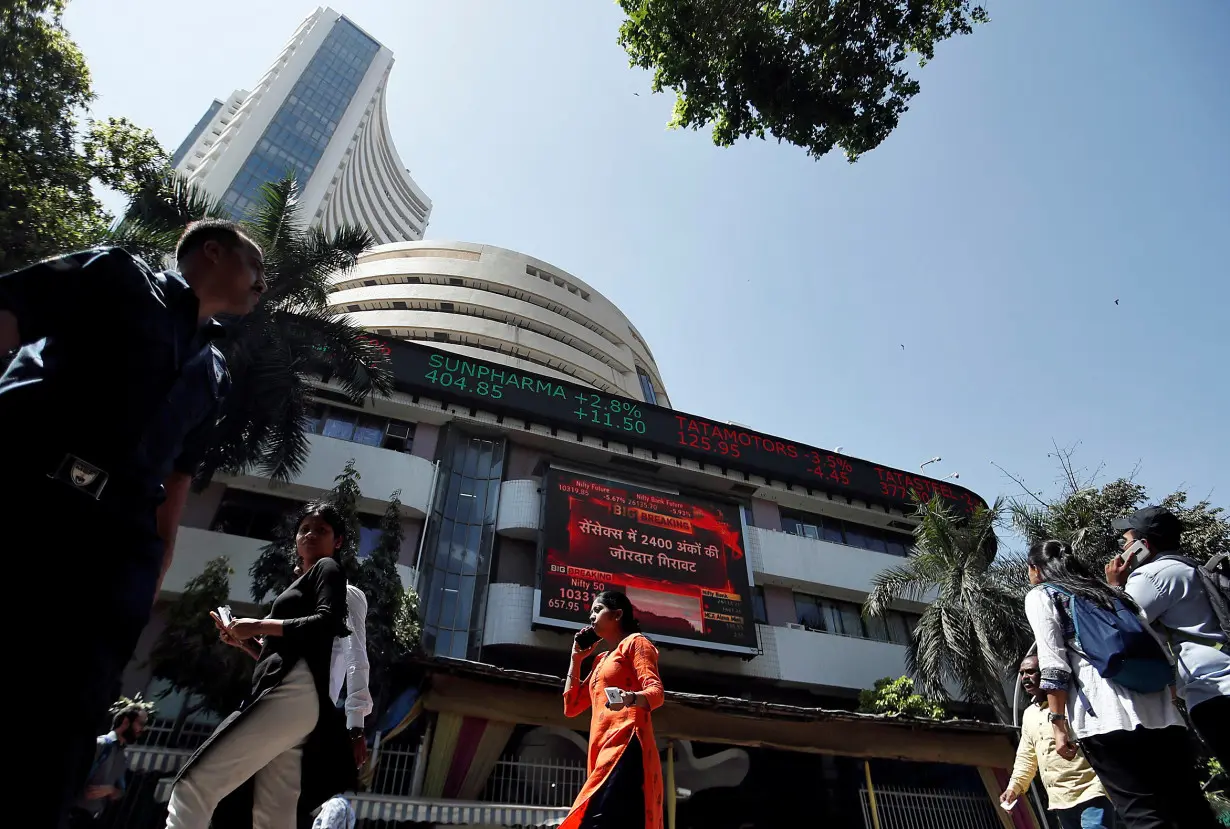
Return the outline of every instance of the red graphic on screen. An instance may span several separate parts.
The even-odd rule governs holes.
[[[541,617],[580,622],[586,620],[594,595],[607,588],[621,589],[629,595],[646,632],[739,647],[755,647],[755,630],[750,618],[747,566],[737,506],[717,505],[635,487],[555,471],[548,476]]]

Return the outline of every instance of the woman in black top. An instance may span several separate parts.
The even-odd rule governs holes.
[[[253,829],[293,829],[301,786],[312,780],[312,797],[322,800],[354,785],[355,771],[343,720],[329,698],[328,685],[333,638],[349,634],[346,628],[346,578],[333,557],[344,541],[344,522],[335,505],[316,502],[305,507],[297,525],[296,548],[303,574],[276,598],[267,619],[236,619],[224,628],[215,616],[223,641],[253,653],[252,641],[263,637],[254,672],[252,692],[238,710],[228,717],[180,771],[171,794],[166,829],[206,829],[220,800],[249,779],[253,778]]]

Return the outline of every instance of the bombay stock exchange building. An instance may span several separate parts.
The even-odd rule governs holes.
[[[293,171],[302,187],[302,216],[329,231],[345,223],[366,228],[379,243],[422,239],[430,217],[432,203],[404,166],[391,138],[386,111],[387,88],[394,59],[392,53],[346,17],[329,8],[319,8],[303,22],[252,91],[236,90],[226,101],[215,100],[172,157],[175,170],[222,202],[236,217],[242,217],[258,199],[261,185]]]
[[[366,557],[380,540],[380,517],[397,494],[403,535],[397,568],[404,587],[417,587],[429,681],[402,694],[368,722],[380,731],[379,767],[354,805],[362,829],[400,820],[424,825],[557,826],[586,776],[584,721],[564,719],[557,694],[571,639],[596,591],[612,585],[631,595],[660,647],[663,676],[675,696],[654,722],[672,748],[681,825],[748,827],[791,825],[799,814],[825,813],[835,825],[872,827],[864,784],[875,776],[881,810],[908,804],[919,820],[899,825],[997,827],[999,814],[979,774],[1012,765],[1013,736],[989,726],[882,722],[850,714],[860,690],[908,671],[908,645],[927,600],[901,602],[882,619],[859,613],[878,573],[903,563],[916,521],[907,490],[937,491],[958,510],[981,502],[960,487],[675,410],[649,345],[620,309],[585,281],[548,262],[507,249],[465,242],[421,241],[432,206],[398,161],[383,110],[392,54],[338,12],[322,8],[306,19],[254,90],[214,102],[175,154],[175,166],[241,216],[263,182],[292,167],[304,184],[305,217],[328,228],[343,222],[367,227],[380,243],[330,283],[329,304],[382,342],[390,356],[395,392],[357,404],[325,377],[316,385],[307,422],[309,455],[292,480],[278,484],[254,471],[220,475],[188,501],[154,619],[124,677],[124,692],[163,695],[146,741],[130,751],[130,763],[165,801],[169,776],[219,719],[151,672],[148,657],[177,599],[212,560],[225,556],[230,569],[229,602],[239,614],[259,613],[248,590],[251,567],[294,510],[329,491],[348,460],[361,472],[359,554]]]

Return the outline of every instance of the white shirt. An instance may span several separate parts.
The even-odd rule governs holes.
[[[1184,698],[1189,710],[1207,700],[1230,695],[1230,650],[1199,576],[1192,567],[1180,561],[1169,559],[1146,562],[1130,574],[1124,588],[1139,605],[1146,617],[1169,643],[1177,659],[1180,682],[1177,693]]]
[[[1061,616],[1049,593],[1040,585],[1030,591],[1025,598],[1026,615],[1036,639],[1043,688],[1067,688],[1067,719],[1077,739],[1119,731],[1132,731],[1138,726],[1153,729],[1185,724],[1173,703],[1169,690],[1148,694],[1138,693],[1121,687],[1103,678],[1082,653],[1065,641]]]
[[[355,813],[346,799],[340,795],[332,798],[323,805],[312,824],[312,829],[354,829],[356,818]]]
[[[366,641],[366,616],[368,607],[365,595],[359,588],[347,583],[347,625],[353,634],[347,637],[334,639],[330,675],[330,699],[337,700],[345,683],[347,690],[345,705],[348,728],[362,728],[365,717],[373,710],[373,702],[368,685],[370,670]]]

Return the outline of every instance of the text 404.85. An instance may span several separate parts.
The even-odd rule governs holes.
[[[497,400],[503,397],[503,385],[483,380],[479,380],[445,371],[432,370],[424,373],[424,378],[432,384],[442,387],[475,394]]]

